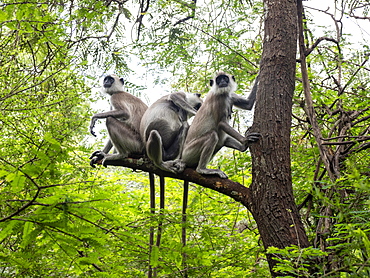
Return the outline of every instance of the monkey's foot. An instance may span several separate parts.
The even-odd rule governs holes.
[[[197,168],[196,171],[201,174],[212,175],[217,175],[221,178],[224,178],[225,179],[229,177],[222,171],[218,169],[199,168]]]
[[[175,160],[165,161],[161,164],[160,168],[166,171],[172,172],[177,174],[183,172],[186,166],[186,164],[179,159],[177,159]]]
[[[95,164],[102,164],[104,158],[106,154],[104,152],[100,151],[95,151],[90,157],[90,163],[91,167],[96,168]]]

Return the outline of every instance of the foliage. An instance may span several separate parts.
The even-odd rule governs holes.
[[[241,1],[209,1],[195,5],[181,1],[151,1],[148,11],[136,22],[137,4],[123,1],[56,1],[36,2],[3,1],[0,5],[0,84],[3,89],[0,94],[0,277],[142,277],[146,275],[149,261],[157,268],[158,276],[181,277],[186,269],[190,277],[268,277],[268,269],[256,224],[247,210],[226,197],[196,185],[191,185],[186,225],[188,238],[186,248],[181,245],[181,230],[182,182],[167,179],[165,211],[150,214],[148,181],[145,173],[132,173],[126,169],[91,169],[87,158],[102,142],[92,143],[87,134],[87,127],[92,113],[90,88],[104,71],[113,70],[125,76],[130,70],[130,54],[140,57],[150,73],[168,71],[175,77],[174,88],[206,94],[209,75],[221,68],[233,72],[239,81],[239,93],[248,91],[255,78],[262,49],[262,3],[257,1],[250,5]],[[336,178],[332,180],[322,162],[306,111],[300,73],[297,74],[292,127],[292,174],[296,198],[312,247],[304,249],[292,246],[282,250],[272,248],[267,251],[280,256],[278,270],[286,275],[338,277],[366,277],[370,276],[369,177],[369,91],[368,44],[365,39],[355,46],[350,35],[344,35],[336,25],[345,16],[355,19],[368,19],[366,2],[362,11],[357,1],[345,1],[338,7],[342,13],[325,32],[325,39],[316,44],[319,38],[313,17],[307,12],[306,39],[307,49],[315,45],[307,57],[311,90],[318,122],[328,154],[332,157],[332,170]],[[248,186],[251,181],[251,164],[249,155],[223,150],[213,161],[213,167],[221,167],[232,179]],[[161,220],[163,224],[162,245],[149,256],[149,233],[151,226],[156,230]],[[249,121],[245,113],[235,112],[233,125],[242,132],[246,129],[245,121]],[[128,39],[131,25],[141,28],[134,43]],[[130,92],[141,90],[141,84],[128,84]],[[321,11],[325,15],[332,18],[328,11]]]
[[[317,249],[311,247],[305,248],[299,248],[296,246],[290,246],[283,249],[279,249],[275,247],[269,247],[266,253],[275,254],[275,259],[279,261],[275,269],[284,275],[281,277],[314,277],[320,273],[313,273],[312,269],[319,268],[319,264],[313,265],[312,262],[317,261],[320,257],[327,256],[327,253]]]

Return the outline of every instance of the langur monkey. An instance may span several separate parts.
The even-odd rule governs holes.
[[[205,168],[215,154],[224,146],[238,150],[243,152],[248,148],[249,144],[260,139],[260,134],[256,133],[249,134],[245,137],[240,134],[232,127],[228,123],[231,116],[233,105],[245,110],[251,110],[255,102],[258,80],[258,76],[251,92],[247,99],[235,94],[237,87],[234,76],[223,72],[219,72],[214,79],[210,80],[211,89],[204,102],[195,116],[193,121],[190,127],[185,141],[181,159],[185,163],[187,167],[196,167],[196,171],[201,174],[215,174],[222,178],[227,178],[227,175],[219,169],[211,169]]]
[[[103,166],[106,166],[106,162],[110,160],[120,160],[134,154],[144,154],[144,145],[141,139],[139,129],[141,119],[148,106],[138,98],[124,91],[123,88],[124,80],[114,75],[109,75],[104,78],[103,85],[103,91],[110,95],[110,101],[112,110],[107,112],[98,113],[92,116],[90,127],[90,131],[92,135],[97,136],[93,130],[97,119],[106,119],[106,124],[110,139],[102,151],[95,151],[90,158],[91,159],[90,164],[93,168],[101,159]],[[114,154],[107,154],[113,145],[118,153]]]
[[[181,155],[182,149],[189,126],[187,121],[191,116],[195,115],[202,103],[200,94],[186,94],[182,92],[175,92],[161,98],[154,103],[147,109],[142,118],[140,126],[140,133],[145,145],[147,155],[156,166],[163,170],[177,173],[184,166],[178,158]]]

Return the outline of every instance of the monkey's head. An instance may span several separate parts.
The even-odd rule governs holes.
[[[204,101],[200,98],[201,94],[195,93],[190,93],[186,95],[186,99],[189,104],[196,110],[200,110],[199,109]]]
[[[115,94],[113,93],[121,92],[123,91],[124,79],[117,76],[113,74],[106,76],[103,81],[103,88],[104,92],[110,95]]]
[[[225,93],[231,93],[237,90],[237,84],[234,76],[224,72],[220,72],[216,74],[215,78],[210,80],[210,86],[212,87],[212,91],[216,93],[222,94]]]

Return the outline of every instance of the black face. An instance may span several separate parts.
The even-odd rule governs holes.
[[[105,77],[103,83],[103,87],[105,88],[109,88],[114,84],[115,80],[112,76],[109,75]],[[121,78],[119,79],[123,86],[124,83],[124,80],[125,79]]]
[[[104,79],[103,83],[103,87],[106,88],[110,88],[114,82],[115,81],[113,77],[109,76],[106,76]]]
[[[228,86],[230,81],[228,76],[224,75],[220,75],[216,77],[216,82],[217,86],[221,88],[226,87]]]

